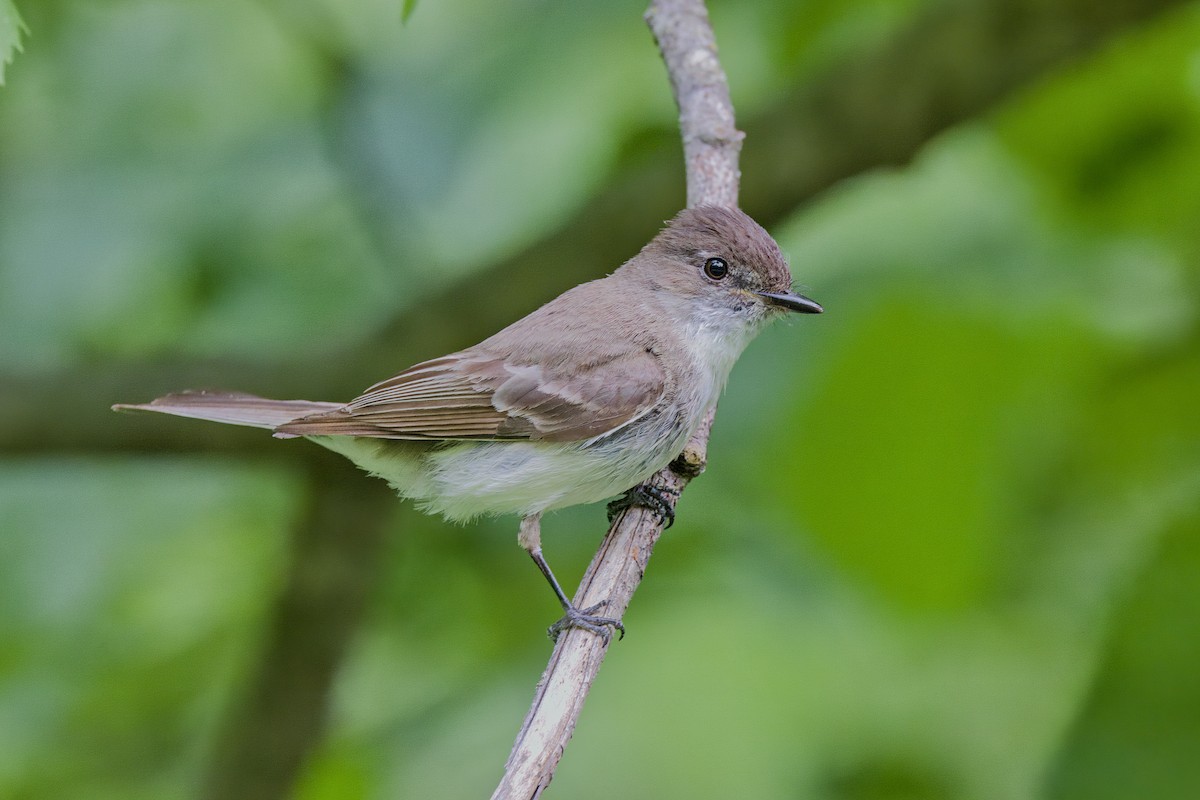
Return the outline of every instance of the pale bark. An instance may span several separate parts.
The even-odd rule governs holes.
[[[736,129],[727,81],[717,55],[715,40],[703,0],[653,0],[646,16],[667,68],[680,114],[680,128],[685,154],[688,205],[736,205],[739,179],[738,156],[743,135]],[[574,628],[559,637],[507,761],[504,776],[492,796],[493,800],[524,800],[540,796],[553,777],[612,639]],[[617,516],[588,568],[572,603],[583,609],[605,600],[604,614],[622,617],[644,575],[651,553],[664,528],[664,520],[648,509],[633,507]],[[674,464],[652,477],[650,484],[664,490],[673,505],[692,477],[702,472],[712,418],[711,413]]]

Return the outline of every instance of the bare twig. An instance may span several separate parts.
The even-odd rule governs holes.
[[[680,112],[680,127],[685,154],[688,205],[737,206],[739,176],[738,159],[744,134],[736,129],[727,80],[718,58],[715,39],[703,0],[654,0],[645,15],[662,54]]]
[[[717,56],[715,40],[703,0],[653,0],[645,16],[666,63],[680,112],[680,126],[684,145],[689,206],[708,204],[736,206],[739,175],[737,164],[742,135],[735,127],[727,82]],[[559,638],[508,759],[504,776],[493,795],[493,800],[524,800],[538,797],[550,783],[611,640],[580,630],[571,630]],[[606,600],[605,613],[622,616],[644,575],[650,555],[663,530],[663,520],[643,508],[630,508],[615,519],[584,576],[573,602],[581,609]],[[649,481],[676,499],[690,480],[703,470],[712,418],[711,413],[676,461]]]

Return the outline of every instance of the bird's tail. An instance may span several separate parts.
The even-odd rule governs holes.
[[[273,400],[242,393],[204,392],[183,392],[166,395],[145,404],[119,404],[112,406],[113,410],[150,411],[223,423],[273,429],[288,422],[311,414],[329,411],[343,407],[340,403],[318,402],[299,400]]]

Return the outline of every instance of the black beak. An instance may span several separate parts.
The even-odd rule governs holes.
[[[823,312],[822,306],[810,299],[801,295],[788,293],[755,292],[769,303],[795,312],[809,314],[818,314]]]

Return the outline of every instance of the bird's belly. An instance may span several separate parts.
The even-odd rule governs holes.
[[[578,442],[512,441],[472,441],[439,446],[406,441],[343,437],[310,437],[317,442],[344,455],[369,472],[388,481],[400,495],[413,499],[422,510],[459,521],[481,515],[510,514],[528,515],[562,507],[595,502],[616,495],[645,480],[662,468],[682,450],[695,425],[675,415],[655,414],[608,435]]]
[[[492,442],[466,443],[445,448],[429,456],[433,491],[418,499],[423,507],[452,519],[463,519],[482,514],[514,513],[527,515],[551,509],[594,502],[616,495],[643,481],[667,464],[687,442],[685,436],[674,449],[660,445],[673,443],[655,442],[660,446],[648,447],[633,436],[614,436],[600,443]]]

